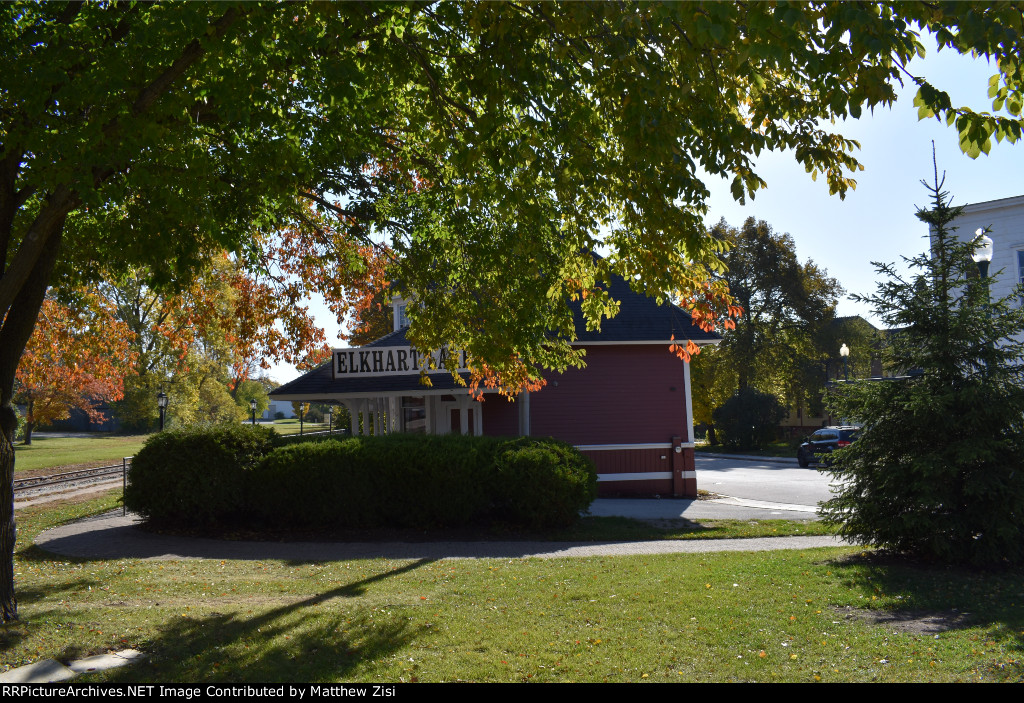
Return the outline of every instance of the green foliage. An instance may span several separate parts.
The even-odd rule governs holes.
[[[816,340],[817,347],[827,359],[827,375],[829,379],[846,378],[854,379],[871,377],[885,372],[880,368],[881,362],[882,333],[862,317],[854,316],[835,319],[820,330]],[[845,343],[851,352],[845,366],[840,355],[840,348]],[[820,367],[817,375],[822,376]]]
[[[487,489],[493,469],[493,456],[500,439],[453,436],[387,435],[383,436],[299,443],[274,451],[261,465],[256,476],[259,496],[254,506],[255,513],[265,518],[277,514],[289,525],[315,527],[412,527],[420,528],[461,526],[487,518],[490,499]]]
[[[732,366],[729,353],[719,349],[719,345],[709,346],[701,348],[700,352],[691,359],[691,394],[695,424],[707,427],[707,439],[710,444],[718,444],[719,440],[714,427],[713,412],[724,403],[736,391],[736,380],[735,367]]]
[[[751,387],[763,393],[771,393],[792,407],[801,408],[822,394],[827,351],[820,346],[821,334],[833,325],[835,309],[843,290],[839,283],[811,260],[800,263],[792,236],[775,232],[769,224],[749,217],[739,229],[730,227],[723,219],[710,232],[730,247],[721,257],[728,269],[723,275],[736,302],[745,309],[734,330],[724,333],[722,342],[706,361],[698,355],[694,363],[695,384],[709,390],[710,396],[695,401],[695,414],[701,413],[705,422],[711,421],[710,413],[735,391]]]
[[[712,414],[717,429],[724,434],[724,443],[727,447],[742,449],[756,449],[775,439],[778,425],[784,417],[785,411],[774,395],[767,393],[762,393],[750,388],[746,388],[737,392]]]
[[[838,495],[823,505],[824,519],[840,525],[841,533],[857,542],[872,544],[934,560],[982,565],[1024,561],[1024,380],[1020,371],[1024,314],[1019,305],[1019,290],[1007,299],[989,302],[987,280],[980,278],[970,257],[974,246],[957,240],[949,224],[958,216],[936,175],[931,208],[917,213],[932,229],[932,252],[906,260],[916,273],[902,277],[892,265],[877,265],[887,279],[867,301],[894,331],[886,337],[885,359],[889,368],[923,372],[900,380],[841,384],[829,399],[832,414],[865,425],[858,441],[834,455],[833,473],[841,481]]]
[[[215,375],[207,375],[200,373],[189,373],[180,375],[174,378],[168,389],[169,402],[167,412],[167,420],[170,427],[186,427],[194,425],[215,425],[240,422],[248,415],[248,411],[239,406],[232,397],[226,383]]]
[[[499,448],[495,458],[497,470],[495,496],[498,514],[503,516],[510,524],[539,529],[568,526],[576,522],[581,511],[586,510],[596,496],[597,487],[596,474],[593,463],[572,446],[555,440],[524,437],[503,443]]]
[[[124,395],[121,400],[111,403],[112,412],[119,422],[122,429],[129,432],[146,432],[158,427],[159,417],[157,398],[160,388],[151,382],[154,378],[134,375],[124,377]]]
[[[269,396],[264,384],[257,380],[246,380],[239,383],[234,396],[235,402],[248,419],[251,415],[252,411],[250,407],[250,402],[255,399],[257,401],[256,412],[258,418],[269,408]]]
[[[283,528],[458,527],[470,525],[497,524],[538,529],[571,525],[596,495],[596,476],[592,463],[572,447],[553,440],[524,438],[510,441],[492,437],[399,435],[337,439],[277,438],[269,428],[233,427],[163,433],[150,440],[134,461],[126,505],[156,522],[277,525]]]
[[[201,427],[171,430],[153,435],[133,459],[125,501],[126,507],[150,520],[188,525],[213,523],[236,517],[246,509],[249,503],[250,477],[256,465],[273,447],[277,437],[270,428],[246,425],[228,425],[217,427]]]
[[[24,439],[27,423],[25,416],[21,413],[19,409],[15,407],[14,409],[16,414],[17,422],[14,438],[16,441],[20,441]]]
[[[600,287],[613,271],[655,296],[695,290],[707,268],[721,270],[714,241],[704,232],[708,177],[729,179],[735,198],[745,200],[766,185],[754,161],[763,150],[786,152],[840,196],[855,185],[856,145],[828,126],[894,100],[896,86],[922,51],[917,25],[939,34],[940,44],[998,61],[990,114],[954,108],[940,86],[922,85],[922,115],[952,116],[968,152],[987,149],[992,137],[1014,139],[1020,133],[1019,9],[1011,4],[785,5],[717,2],[616,4],[404,3],[181,3],[107,4],[11,3],[3,5],[3,75],[15,76],[3,94],[4,145],[19,203],[10,237],[12,255],[37,217],[63,222],[66,229],[58,276],[93,279],[141,264],[158,283],[186,280],[218,249],[250,253],[254,232],[296,218],[296,194],[336,215],[355,239],[377,228],[404,254],[394,280],[419,294],[412,333],[421,349],[451,344],[490,364],[517,358],[556,369],[580,360],[567,345],[552,345],[549,329],[569,331],[569,298],[587,289],[587,320],[594,325],[617,308]],[[612,255],[599,264],[587,254],[604,238]]]

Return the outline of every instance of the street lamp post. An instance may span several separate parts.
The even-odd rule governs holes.
[[[254,397],[253,399],[251,399],[249,404],[250,406],[252,418],[252,425],[256,425],[256,419],[257,401]]]
[[[984,229],[980,228],[975,231],[974,249],[972,253],[972,258],[977,265],[980,276],[987,284],[989,265],[993,257],[994,243],[992,239],[986,235]]]
[[[972,252],[972,258],[978,267],[979,274],[985,287],[986,314],[991,319],[990,290],[990,284],[988,278],[989,265],[993,257],[994,249],[994,243],[992,239],[986,235],[984,229],[978,228],[975,233],[974,248]],[[986,373],[987,371],[989,362],[986,360]]]
[[[839,353],[843,361],[844,371],[844,379],[848,381],[848,359],[850,352],[849,348],[844,342],[840,348]]]
[[[328,428],[329,435],[333,432],[333,407],[329,407],[327,412],[329,425],[329,430]]]
[[[993,256],[994,248],[994,244],[992,239],[986,235],[984,229],[978,228],[975,233],[974,248],[972,252],[972,258],[978,267],[979,274],[985,286],[986,306],[987,314],[991,317],[991,310],[987,303],[988,303],[990,295],[990,287],[988,279],[989,266]]]
[[[164,431],[166,409],[168,405],[168,396],[161,390],[157,397],[160,421],[160,431]]]

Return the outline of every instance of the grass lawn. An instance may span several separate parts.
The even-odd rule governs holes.
[[[87,437],[56,437],[34,434],[31,445],[16,444],[16,473],[21,474],[25,472],[68,467],[100,466],[120,463],[122,458],[134,456],[143,445],[149,435],[117,435],[106,433],[97,433]]]
[[[270,427],[280,434],[298,434],[300,431],[300,423],[298,419],[286,419],[282,420],[275,420]],[[302,425],[302,430],[305,434],[307,432],[324,431],[328,430],[328,423],[313,423],[306,420]]]
[[[545,559],[402,561],[372,559],[335,562],[182,560],[81,560],[51,556],[29,545],[36,534],[49,525],[116,506],[116,493],[102,500],[19,511],[16,577],[22,621],[1,628],[3,664],[16,667],[48,656],[64,661],[112,649],[136,647],[149,655],[141,664],[77,678],[79,682],[476,681],[1021,681],[1024,677],[1024,588],[1020,572],[980,573],[889,562],[855,548],[746,553]]]
[[[80,468],[120,463],[122,458],[134,456],[145,442],[149,435],[117,435],[109,433],[97,433],[83,437],[57,437],[34,434],[31,445],[16,444],[16,473],[20,475],[30,472],[45,473],[61,468]],[[270,426],[280,434],[297,434],[299,430],[299,420],[281,420]],[[304,433],[328,429],[326,424],[307,423],[303,426]]]

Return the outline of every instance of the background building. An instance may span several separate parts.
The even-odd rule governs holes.
[[[273,400],[337,403],[349,409],[352,434],[381,434],[392,432],[452,433],[505,436],[549,436],[571,443],[592,458],[597,466],[600,495],[671,495],[696,497],[696,484],[689,365],[669,350],[672,340],[692,340],[699,345],[718,343],[719,337],[694,325],[689,315],[674,305],[657,305],[653,300],[632,291],[622,278],[614,280],[609,291],[621,303],[619,315],[603,322],[599,332],[586,330],[580,311],[576,315],[577,344],[586,350],[586,367],[546,376],[547,385],[538,392],[520,394],[511,400],[487,390],[478,402],[444,370],[430,373],[431,387],[421,384],[422,359],[406,340],[402,314],[396,308],[394,332],[360,348],[335,350],[332,361],[270,392]]]

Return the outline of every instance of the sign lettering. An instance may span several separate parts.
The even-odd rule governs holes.
[[[344,378],[374,377],[419,374],[422,368],[429,373],[450,373],[445,364],[457,364],[457,371],[468,371],[466,351],[457,352],[442,349],[429,355],[422,354],[410,346],[403,347],[386,347],[352,350],[334,350],[333,377],[337,379]]]

